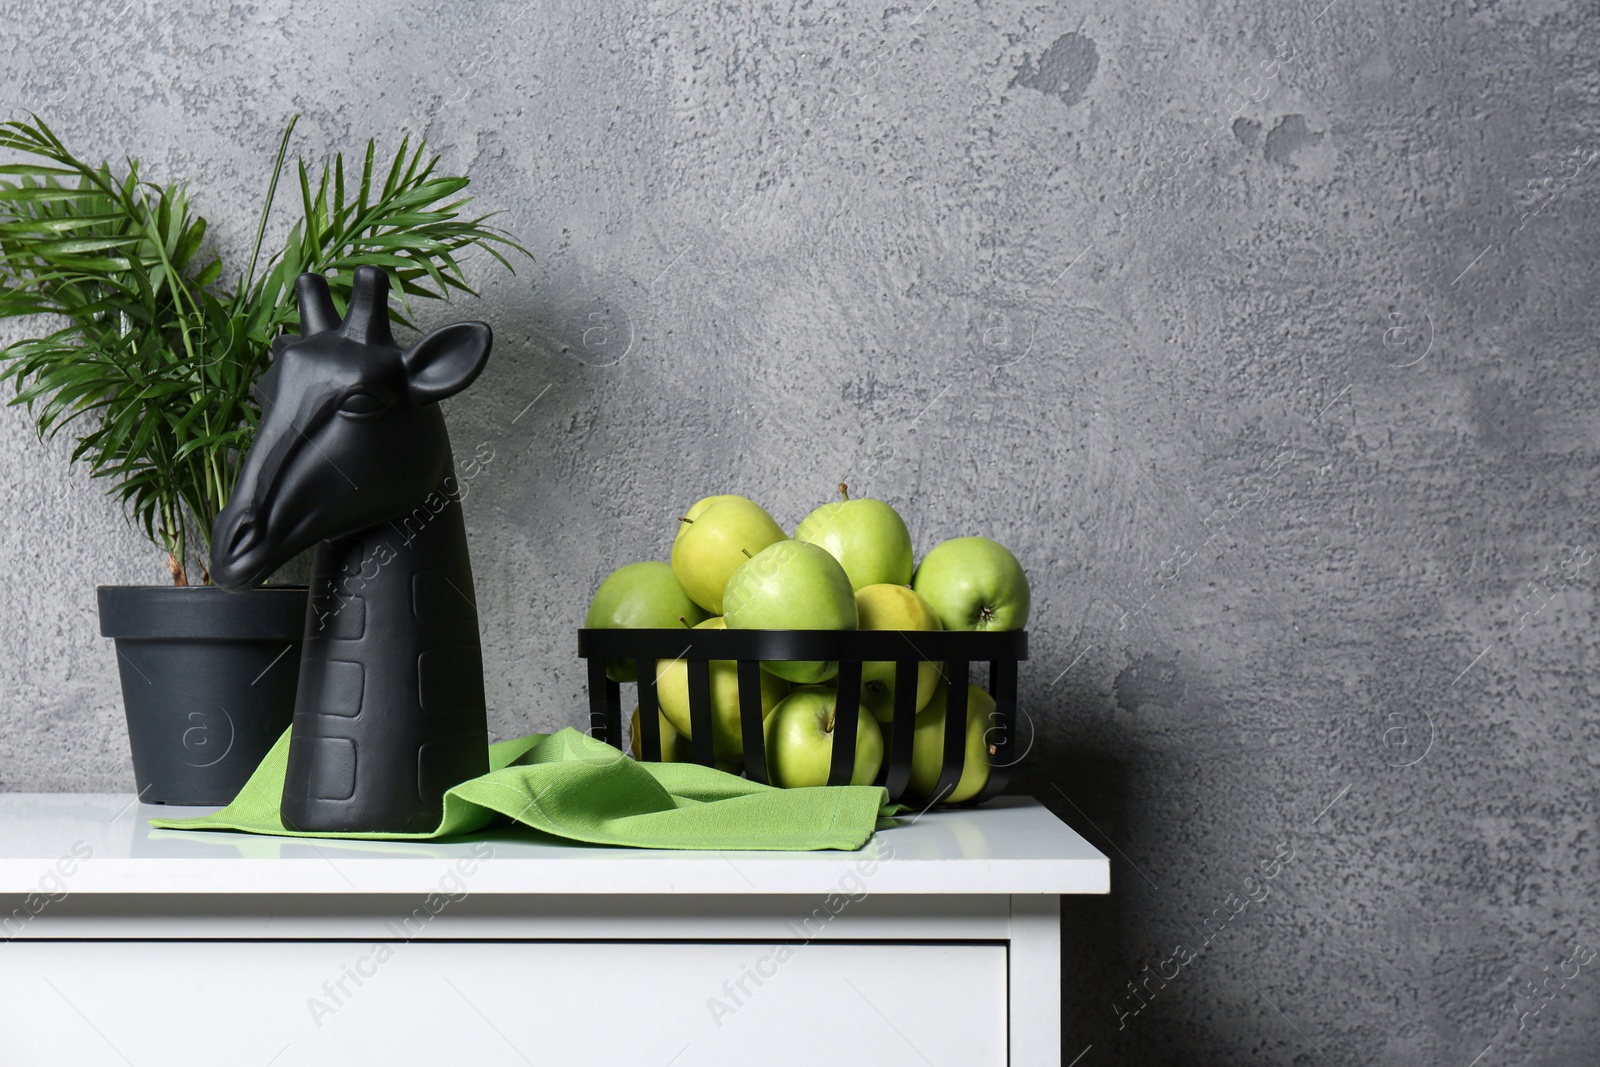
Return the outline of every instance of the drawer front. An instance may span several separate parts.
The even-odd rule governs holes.
[[[501,1064],[777,1067],[784,1064],[999,1065],[1007,1062],[1007,954],[1001,944],[823,943],[798,944],[617,942],[225,942],[99,941],[17,942],[0,950],[0,1065],[69,1062],[85,1067],[328,1065],[446,1063],[484,1067]]]

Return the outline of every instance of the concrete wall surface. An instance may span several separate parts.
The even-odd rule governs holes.
[[[15,2],[0,22],[0,81],[8,111],[36,110],[86,156],[139,155],[152,179],[187,177],[224,258],[246,257],[276,142],[289,115],[301,114],[292,150],[310,160],[421,135],[535,255],[511,277],[481,255],[466,264],[483,298],[423,309],[424,326],[470,316],[494,324],[497,348],[479,384],[447,405],[458,454],[493,453],[466,499],[497,737],[582,723],[583,675],[572,638],[596,582],[621,562],[664,557],[683,508],[710,492],[745,492],[790,528],[842,480],[901,509],[921,550],[955,534],[990,534],[1015,550],[1033,580],[1032,656],[1022,675],[1032,748],[1015,781],[1112,858],[1113,895],[1065,903],[1063,1063],[1568,1064],[1591,1061],[1600,1026],[1597,834],[1597,506],[1596,244],[1600,146],[1600,16],[1592,3],[1243,2],[802,4],[86,3]],[[0,413],[0,599],[7,621],[0,675],[0,789],[131,790],[114,654],[96,630],[96,584],[163,581],[164,566],[90,479],[16,409]],[[289,188],[268,239],[281,238],[298,209]]]

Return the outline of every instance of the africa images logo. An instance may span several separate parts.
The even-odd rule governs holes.
[[[227,709],[219,705],[215,712],[194,711],[187,714],[186,720],[188,724],[181,735],[180,743],[184,753],[183,762],[193,768],[204,768],[213,766],[225,758],[231,750],[235,737],[234,723]]]

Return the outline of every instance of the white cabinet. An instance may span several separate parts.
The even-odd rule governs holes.
[[[312,841],[149,830],[143,820],[154,811],[111,796],[0,795],[0,979],[0,1064],[184,1065],[549,1064],[615,1065],[1054,1064],[1060,1057],[1059,894],[1108,891],[1107,861],[1032,800],[1008,799],[980,811],[935,813],[881,834],[857,853],[690,853],[591,848],[506,829],[461,844]]]

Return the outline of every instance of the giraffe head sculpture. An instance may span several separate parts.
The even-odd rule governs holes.
[[[322,276],[303,273],[296,284],[303,333],[275,342],[273,363],[255,387],[263,414],[231,498],[214,523],[211,574],[217,585],[237,591],[258,584],[291,558],[314,545],[308,614],[280,814],[286,827],[309,831],[424,831],[438,825],[445,789],[487,771],[486,705],[473,580],[462,508],[453,487],[453,456],[439,401],[469,386],[490,354],[491,329],[477,322],[443,326],[402,351],[389,332],[386,273],[364,265],[353,273],[351,298],[341,322]]]
[[[387,302],[389,280],[382,269],[363,265],[354,271],[351,298],[341,322],[323,276],[303,273],[295,284],[303,333],[274,342],[274,361],[254,388],[263,413],[231,499],[217,517],[212,532],[211,577],[218,586],[236,591],[259,584],[286,562],[317,543],[348,535],[412,510],[450,475],[452,461],[445,423],[437,402],[470,386],[485,364],[491,347],[491,329],[482,322],[461,322],[437,329],[402,351],[390,332]]]

